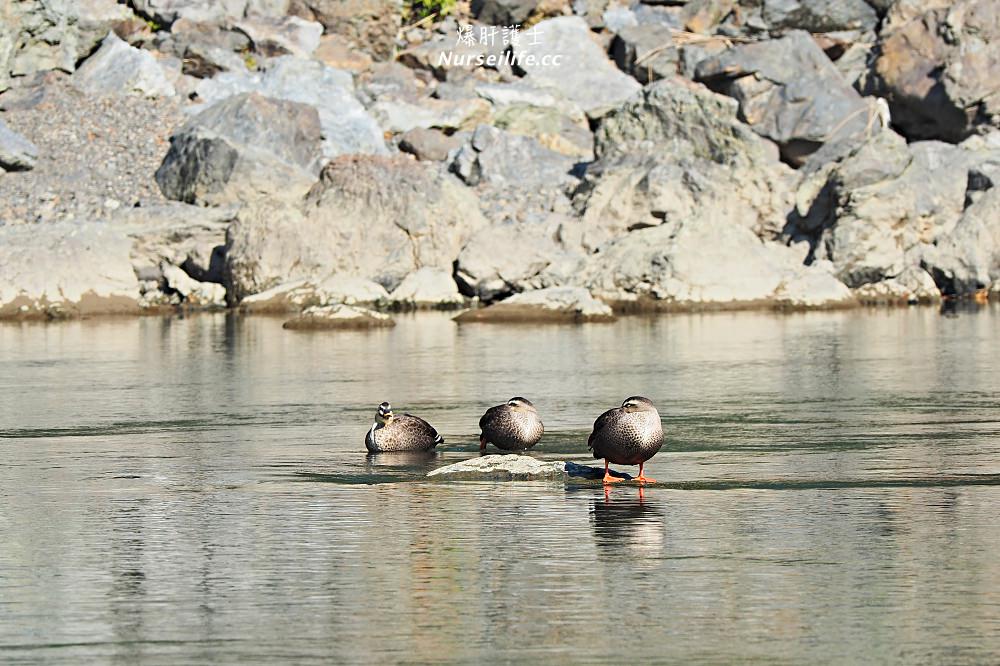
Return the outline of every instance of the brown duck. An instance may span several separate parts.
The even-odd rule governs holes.
[[[595,422],[593,431],[588,440],[588,447],[593,450],[595,458],[603,458],[605,462],[604,484],[621,481],[621,478],[611,476],[609,472],[609,463],[620,465],[639,465],[639,476],[635,479],[642,483],[651,483],[656,481],[645,476],[643,472],[643,464],[654,456],[663,444],[663,433],[659,414],[650,400],[640,396],[633,396],[626,399],[621,407],[605,411]]]
[[[382,402],[378,407],[375,421],[366,435],[365,444],[370,453],[427,451],[444,442],[443,438],[429,423],[418,417],[407,414],[395,416],[389,402]]]
[[[542,436],[544,429],[536,409],[530,401],[522,397],[513,397],[505,403],[488,409],[481,418],[479,423],[482,433],[480,439],[480,451],[485,450],[487,444],[491,443],[498,448],[510,451],[528,449],[535,445]]]

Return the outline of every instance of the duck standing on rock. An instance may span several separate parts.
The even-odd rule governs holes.
[[[482,433],[480,439],[480,451],[485,450],[487,444],[491,443],[498,448],[511,451],[528,449],[535,445],[542,436],[544,429],[536,408],[530,401],[522,397],[513,397],[505,403],[488,409],[481,418],[479,423]]]
[[[643,464],[654,456],[662,446],[663,436],[662,426],[658,412],[650,400],[640,396],[633,396],[626,399],[620,407],[606,411],[595,421],[593,431],[588,440],[588,447],[593,450],[595,458],[603,458],[605,462],[605,475],[603,479],[605,484],[624,480],[618,477],[611,476],[609,472],[609,463],[620,465],[639,465],[639,476],[635,479],[641,483],[652,483],[656,481],[645,476],[643,472]]]
[[[407,414],[395,416],[389,402],[382,402],[378,407],[375,421],[366,435],[365,444],[369,453],[429,451],[444,441],[443,437],[428,423],[421,418]]]

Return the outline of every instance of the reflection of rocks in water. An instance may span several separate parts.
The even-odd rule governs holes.
[[[421,451],[372,454],[367,455],[365,468],[368,473],[375,473],[392,469],[409,469],[413,468],[422,469],[437,458],[437,451],[430,451]]]
[[[659,555],[663,550],[665,543],[665,528],[662,511],[653,504],[645,495],[643,489],[622,488],[613,490],[591,500],[590,519],[599,551],[645,557]]]

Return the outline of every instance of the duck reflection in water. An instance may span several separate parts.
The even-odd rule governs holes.
[[[365,467],[366,472],[371,473],[393,469],[413,469],[423,471],[428,471],[432,468],[430,464],[438,458],[438,452],[434,450],[428,451],[397,452],[389,453],[371,453],[366,456]]]
[[[595,539],[598,549],[610,553],[621,553],[630,555],[647,557],[661,555],[665,545],[664,516],[663,511],[646,497],[644,489],[640,487],[637,493],[627,492],[612,492],[607,488],[592,499],[590,509],[590,522],[595,534]]]

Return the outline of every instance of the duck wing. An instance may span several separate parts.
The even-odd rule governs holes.
[[[501,414],[507,404],[492,407],[487,410],[481,418],[479,422],[479,426],[481,430],[485,430],[488,424]]]
[[[620,411],[621,408],[615,408],[602,413],[595,421],[592,433],[591,434],[588,439],[588,449],[593,450],[595,440],[599,435],[599,434],[612,420]]]
[[[436,444],[440,444],[444,442],[443,437],[438,433],[436,429],[423,419],[419,417],[408,414],[404,414],[400,424],[405,431],[432,439]]]

